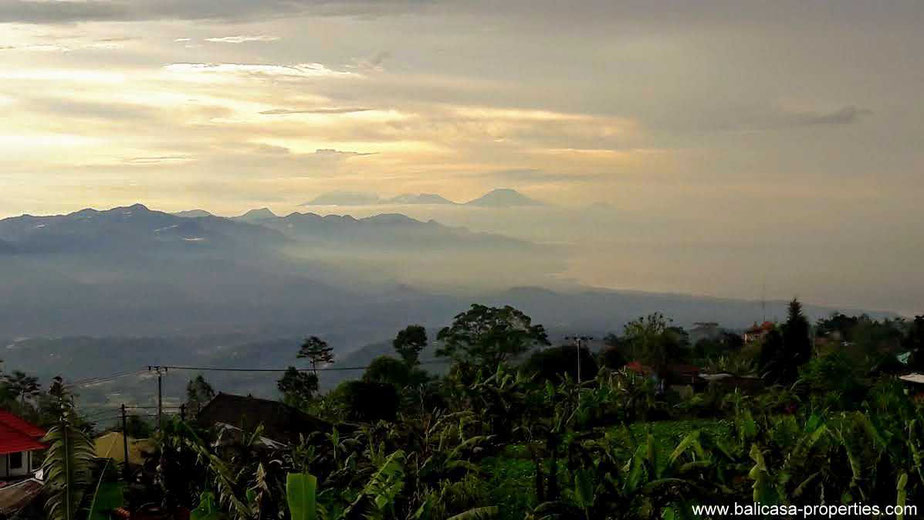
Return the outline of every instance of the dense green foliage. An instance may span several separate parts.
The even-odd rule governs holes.
[[[279,383],[286,402],[329,421],[330,428],[301,432],[300,440],[288,445],[265,441],[262,431],[205,430],[176,418],[163,425],[151,483],[138,502],[156,497],[165,507],[193,509],[191,517],[205,519],[379,519],[424,520],[478,518],[537,519],[692,518],[691,504],[763,503],[768,504],[924,504],[924,430],[920,402],[893,375],[876,369],[886,357],[916,351],[919,321],[849,319],[839,314],[811,326],[795,301],[786,322],[743,344],[724,332],[690,345],[688,333],[656,314],[629,323],[599,354],[569,344],[525,355],[532,347],[549,343],[543,328],[515,309],[473,306],[440,333],[438,349],[455,363],[445,377],[427,376],[415,363],[424,342],[395,339],[395,357],[376,358],[360,380],[346,382],[322,396],[313,388],[293,399],[297,378],[314,375],[292,369]],[[676,364],[694,364],[726,375],[706,385],[678,378]],[[578,361],[582,364],[582,382],[575,379]]]

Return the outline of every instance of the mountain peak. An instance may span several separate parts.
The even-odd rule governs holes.
[[[409,193],[403,194],[388,199],[387,202],[393,204],[437,204],[442,205],[455,203],[438,194],[428,193],[420,193],[416,194]]]
[[[369,223],[395,225],[418,224],[424,224],[422,222],[407,216],[399,213],[384,213],[360,219],[361,221]]]
[[[109,210],[108,209],[108,213],[120,213],[126,214],[134,212],[143,213],[148,213],[152,211],[149,208],[143,204],[139,203],[136,203],[129,206],[116,207]]]
[[[466,203],[466,205],[485,207],[493,207],[497,208],[504,207],[527,206],[541,206],[543,203],[524,195],[513,189],[507,188],[497,188],[480,197]]]
[[[175,216],[186,218],[209,217],[214,215],[207,211],[200,209],[192,209],[190,210],[186,210],[173,213],[174,217]]]
[[[333,191],[324,193],[305,203],[301,206],[329,205],[338,206],[351,206],[374,205],[379,204],[383,201],[378,195],[371,193],[344,191]]]
[[[250,210],[235,219],[247,222],[252,222],[261,220],[277,218],[277,216],[269,209],[265,207],[264,208],[254,209]]]

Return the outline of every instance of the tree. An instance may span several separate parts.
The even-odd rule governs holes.
[[[341,405],[347,418],[353,420],[368,422],[374,422],[380,420],[393,421],[396,416],[399,404],[399,394],[393,385],[382,383],[358,380],[342,382],[332,393],[333,400]]]
[[[186,389],[187,398],[186,407],[190,414],[197,415],[203,406],[207,403],[215,396],[215,392],[213,388],[204,378],[200,373],[193,379],[188,382]]]
[[[761,350],[760,359],[760,364],[764,379],[769,383],[790,384],[797,379],[800,368],[812,358],[812,341],[809,323],[802,310],[802,305],[797,299],[793,299],[789,304],[787,321],[777,330],[771,331],[764,339]]]
[[[577,348],[571,345],[560,345],[533,353],[523,364],[521,370],[538,381],[552,381],[557,383],[567,375],[572,381],[576,381],[578,377],[577,364],[581,365],[581,378],[586,381],[596,377],[599,367],[593,354],[585,347]]]
[[[38,382],[38,378],[33,376],[29,376],[23,372],[16,370],[11,374],[5,376],[5,383],[12,395],[19,397],[20,404],[24,406],[27,398],[31,399],[37,396],[40,392],[40,386]]]
[[[628,361],[623,354],[621,347],[614,345],[608,345],[599,352],[599,361],[600,365],[611,370],[617,370],[625,366]]]
[[[817,320],[816,325],[816,332],[819,337],[833,337],[842,341],[850,341],[852,329],[858,324],[859,318],[852,316],[848,316],[840,312],[834,312],[828,317]]]
[[[333,362],[333,348],[328,345],[328,343],[316,336],[311,336],[303,342],[297,355],[297,358],[307,358],[316,374],[318,365],[325,364]]]
[[[461,366],[484,369],[492,374],[498,365],[537,345],[550,345],[546,332],[542,325],[532,325],[531,318],[522,312],[510,306],[500,308],[473,304],[469,310],[456,316],[451,326],[443,328],[438,335],[438,340],[443,342],[443,346],[435,353],[439,356],[450,358]]]
[[[363,376],[364,381],[390,384],[398,388],[406,387],[411,382],[411,373],[412,369],[404,362],[400,360],[386,356],[379,356],[372,361],[366,369]]]
[[[660,378],[666,377],[669,364],[676,361],[680,357],[682,347],[688,342],[685,332],[678,327],[671,326],[669,320],[659,313],[654,313],[647,316],[639,318],[626,324],[624,328],[623,342],[627,345],[629,350],[638,360],[651,367]]]
[[[768,332],[762,340],[758,362],[763,379],[769,383],[775,383],[781,381],[783,378],[784,369],[782,365],[785,364],[785,355],[782,336],[778,329],[774,328]]]
[[[417,325],[410,325],[399,332],[393,341],[394,350],[398,353],[407,365],[411,367],[416,366],[419,362],[419,358],[420,352],[428,345],[428,339],[426,330],[423,326]]]
[[[278,390],[282,393],[284,402],[297,408],[304,408],[313,398],[319,387],[317,374],[311,373],[307,373],[290,366],[278,381],[277,386]]]
[[[812,356],[812,340],[810,336],[810,325],[802,310],[802,305],[796,298],[789,303],[787,320],[782,326],[783,345],[784,357],[788,361],[785,365],[784,376],[785,382],[792,382],[797,378],[799,368],[810,360]]]
[[[145,439],[150,437],[154,431],[153,425],[137,415],[128,415],[126,419],[126,433],[129,437],[139,439]]]
[[[902,342],[902,347],[911,353],[909,361],[909,365],[916,370],[924,370],[924,315],[919,315],[914,318]]]

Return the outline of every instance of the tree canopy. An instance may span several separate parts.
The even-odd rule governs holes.
[[[428,339],[426,329],[420,325],[410,325],[399,332],[393,341],[393,348],[408,366],[416,366],[419,362],[419,356],[421,352],[428,344]]]
[[[283,401],[291,406],[298,408],[304,408],[312,401],[319,387],[318,376],[313,373],[307,373],[290,366],[281,378],[277,381],[277,387],[283,397]]]
[[[332,363],[334,359],[333,354],[333,348],[329,346],[327,342],[316,336],[311,336],[305,339],[298,352],[297,358],[307,358],[315,371],[317,371],[317,366]]]
[[[442,344],[435,354],[450,358],[461,365],[493,371],[499,364],[525,352],[533,346],[550,344],[545,330],[542,325],[533,325],[530,317],[512,306],[496,307],[475,304],[467,311],[456,315],[452,324],[440,331],[437,338]]]

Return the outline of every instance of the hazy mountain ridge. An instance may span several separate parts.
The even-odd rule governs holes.
[[[424,222],[399,214],[382,214],[358,219],[348,215],[319,215],[312,213],[293,213],[282,218],[266,208],[251,210],[240,216],[229,218],[214,216],[202,210],[190,210],[180,215],[151,210],[140,204],[101,211],[88,209],[65,215],[45,216],[24,215],[0,220],[0,253],[48,253],[102,251],[113,249],[134,250],[145,247],[158,247],[172,243],[187,246],[219,245],[224,246],[245,245],[251,250],[256,243],[269,247],[281,246],[288,239],[320,239],[348,241],[355,239],[355,234],[369,234],[394,244],[395,237],[382,235],[395,232],[405,239],[415,238],[419,241],[435,240],[476,242],[480,239],[493,246],[504,245],[529,248],[528,242],[488,233],[475,233],[463,228],[445,226],[433,220]]]
[[[251,223],[220,217],[179,217],[137,205],[104,211],[84,210],[67,215],[13,217],[0,222],[0,336],[195,334],[235,331],[287,334],[313,329],[328,332],[350,329],[353,338],[374,341],[384,327],[390,328],[405,319],[393,318],[391,311],[426,295],[401,286],[404,278],[426,270],[428,265],[446,265],[446,271],[462,271],[475,259],[489,263],[501,250],[511,260],[511,271],[535,255],[536,246],[521,241],[418,221],[401,215],[383,215],[365,218],[303,214],[258,219]],[[434,263],[432,259],[449,253],[453,260]]]
[[[46,254],[73,252],[96,252],[114,250],[141,252],[146,248],[176,246],[188,251],[194,248],[239,246],[243,243],[267,246],[279,245],[285,238],[278,232],[245,224],[237,224],[221,217],[207,217],[185,218],[158,211],[153,211],[140,204],[102,211],[87,209],[66,215],[46,216],[27,215],[0,220],[0,239],[12,247],[12,252],[23,254],[41,253]]]
[[[507,207],[532,206],[541,206],[545,204],[526,196],[512,189],[501,189],[496,189],[480,197],[466,203],[466,205],[484,207],[502,208]]]
[[[303,206],[361,206],[384,205],[452,205],[501,208],[529,206],[541,206],[545,204],[529,197],[513,189],[507,188],[497,188],[481,196],[466,202],[455,202],[440,195],[431,193],[403,194],[388,198],[384,198],[374,193],[337,191],[324,193],[301,205]]]

